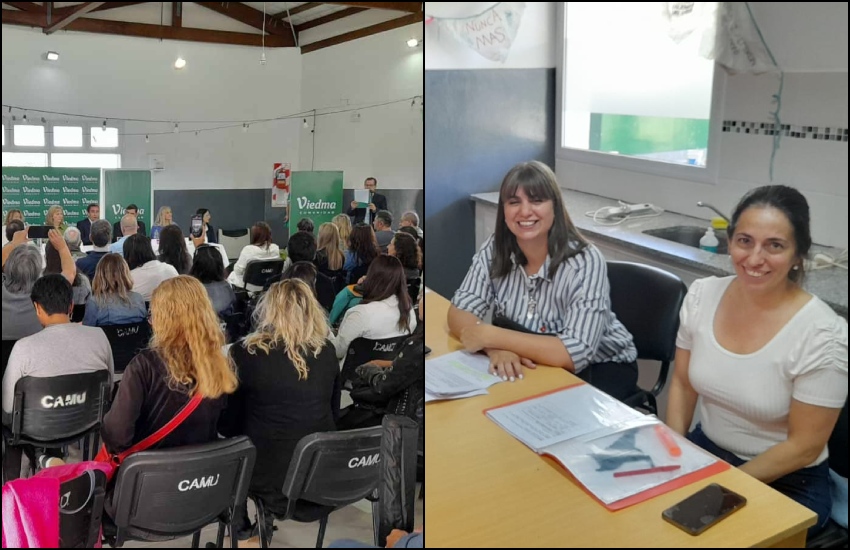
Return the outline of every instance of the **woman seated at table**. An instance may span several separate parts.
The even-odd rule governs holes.
[[[362,284],[363,300],[345,313],[337,335],[333,340],[337,356],[341,362],[345,359],[350,343],[358,338],[381,339],[402,336],[411,334],[417,326],[416,315],[408,293],[403,268],[397,258],[380,254],[370,265],[365,279]]]
[[[236,297],[232,287],[225,279],[224,268],[220,252],[212,245],[202,245],[195,250],[190,275],[201,282],[206,290],[216,312],[220,315],[225,315],[233,313],[236,301]]]
[[[250,485],[250,492],[259,496],[266,506],[267,534],[271,535],[273,514],[282,515],[286,510],[287,500],[281,492],[293,452],[299,440],[309,434],[336,430],[331,409],[335,382],[339,370],[333,347],[327,338],[329,331],[325,315],[308,285],[300,280],[291,279],[274,283],[261,299],[255,312],[256,330],[229,350],[238,372],[240,386],[230,398],[218,427],[224,436],[248,435],[257,448],[257,455]],[[242,502],[236,514],[237,537],[244,540],[250,536],[252,527],[247,515],[246,502]],[[299,502],[299,508],[320,506],[307,502]]]
[[[453,298],[448,315],[449,328],[469,352],[483,351],[490,357],[490,371],[505,379],[522,378],[523,367],[533,367],[538,364],[563,368],[616,398],[623,400],[637,391],[637,353],[630,334],[611,311],[609,286],[605,259],[595,246],[587,242],[574,226],[566,210],[554,173],[543,163],[532,161],[518,164],[507,173],[501,185],[495,232],[475,255],[470,269]],[[482,323],[492,306],[494,310],[494,324]]]
[[[272,243],[272,235],[270,226],[264,222],[257,222],[251,229],[251,239],[250,244],[244,247],[228,279],[231,284],[244,289],[245,284],[243,278],[248,262],[255,260],[259,260],[280,259],[280,253],[278,245]]]
[[[130,269],[133,282],[133,291],[141,294],[146,301],[150,301],[154,290],[165,280],[178,276],[176,269],[172,266],[157,260],[151,246],[150,239],[141,234],[134,234],[126,239],[123,244],[123,255]]]
[[[154,224],[151,228],[151,239],[155,240],[160,238],[160,234],[163,228],[173,224],[172,214],[172,210],[170,206],[161,206],[158,211],[155,219]]]
[[[128,265],[121,255],[110,253],[102,257],[97,265],[94,280],[92,284],[93,293],[87,304],[83,324],[89,326],[99,326],[129,324],[145,321],[147,314],[147,310],[144,298],[138,293],[132,291],[133,283]]]
[[[64,211],[62,207],[63,206],[55,205],[48,209],[45,221],[45,225],[50,226],[60,231],[63,235],[66,228],[67,230],[68,225],[64,220]]]
[[[174,267],[178,274],[188,274],[191,268],[192,258],[188,252],[186,242],[180,228],[176,223],[163,228],[160,233],[160,237],[158,249],[158,260]]]
[[[365,274],[373,260],[381,254],[373,228],[369,225],[364,223],[360,223],[353,228],[349,240],[349,245],[348,249],[345,253],[345,261],[343,269],[346,271],[346,283],[349,284],[355,283]]]
[[[86,275],[77,270],[76,274],[72,283],[73,297],[73,305],[85,305],[89,299],[92,293],[91,283]],[[45,266],[42,274],[60,274],[63,270],[61,255],[49,240],[45,245]]]
[[[211,219],[211,214],[209,210],[205,208],[198,208],[195,214],[201,216],[204,224],[205,236],[205,243],[217,243],[217,234],[215,228],[209,223]]]
[[[692,283],[680,314],[681,321],[667,413],[667,424],[681,435],[689,432],[699,398],[699,424],[687,435],[690,440],[817,513],[819,522],[808,531],[810,536],[825,527],[831,509],[827,443],[846,400],[848,389],[847,323],[818,298],[801,289],[805,260],[811,245],[809,209],[805,197],[796,189],[777,185],[752,189],[737,205],[728,229],[729,252],[736,275],[701,279]]]

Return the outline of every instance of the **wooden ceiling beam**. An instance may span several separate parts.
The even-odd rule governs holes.
[[[365,11],[367,11],[367,8],[348,8],[314,19],[310,20],[298,25],[295,25],[295,31],[299,34],[303,31],[312,28],[334,21]]]
[[[262,35],[224,31],[168,26],[86,18],[80,18],[71,23],[62,30],[162,39],[178,40],[207,43],[215,43],[258,47],[262,45]],[[2,10],[2,23],[44,28],[47,24],[45,14],[6,10]],[[279,36],[265,36],[265,47],[294,47],[294,38],[290,34]]]
[[[62,17],[60,17],[55,22],[44,28],[44,33],[48,35],[67,27],[71,23],[97,8],[106,3],[107,2],[87,2],[74,7],[74,11]]]
[[[22,11],[29,12],[44,12],[46,11],[44,6],[33,2],[1,2]]]
[[[343,5],[357,7],[401,11],[411,13],[422,13],[422,2],[324,2],[324,4],[337,5]]]
[[[172,2],[172,27],[178,28],[182,28],[182,2]]]
[[[103,2],[102,5],[90,11],[92,12],[101,11],[147,3],[149,2]],[[53,8],[53,13],[54,17],[62,17],[74,12],[78,5],[73,6],[66,6],[57,8]]]
[[[273,17],[278,19],[285,20],[290,17],[301,13],[308,10],[323,5],[319,2],[308,2],[301,5],[292,8],[287,11],[285,10],[273,15]]]
[[[265,32],[274,35],[281,35],[289,32],[289,24],[283,24],[280,20],[268,15],[265,16],[265,26],[263,23],[264,16],[262,12],[240,2],[195,2],[195,3],[213,11],[220,13],[259,30],[265,28]]]
[[[328,47],[344,43],[353,40],[384,32],[405,26],[420,23],[424,21],[424,14],[423,12],[409,14],[405,16],[336,36],[323,40],[311,43],[301,47],[301,53],[304,54]]]

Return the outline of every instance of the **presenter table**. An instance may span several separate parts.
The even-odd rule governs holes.
[[[619,511],[609,512],[578,485],[558,462],[536,454],[481,413],[485,409],[579,382],[579,378],[561,369],[542,367],[525,371],[524,380],[490,386],[488,395],[458,400],[433,402],[426,404],[426,490],[427,547],[746,547],[804,547],[807,528],[815,524],[816,514],[735,468]],[[689,535],[663,520],[660,513],[710,483],[718,483],[747,497],[747,506],[698,536]],[[449,335],[446,320],[449,302],[432,291],[425,293],[426,343],[432,350],[429,358],[462,348],[459,342]]]

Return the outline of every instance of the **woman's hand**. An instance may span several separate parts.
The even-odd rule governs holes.
[[[523,379],[523,367],[532,368],[536,368],[536,364],[529,359],[521,357],[515,353],[505,350],[491,349],[486,351],[490,359],[490,367],[489,372],[506,380],[514,381],[516,378]]]

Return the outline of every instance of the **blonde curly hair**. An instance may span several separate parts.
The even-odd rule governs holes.
[[[225,339],[218,317],[203,285],[193,277],[182,275],[163,282],[154,290],[150,305],[153,334],[150,347],[158,353],[166,365],[169,375],[169,386],[184,385],[192,387],[190,395],[200,394],[204,398],[215,398],[234,392],[238,383],[231,360],[223,351]]]
[[[249,353],[256,354],[257,348],[268,354],[272,349],[281,346],[285,347],[287,355],[295,366],[300,381],[306,379],[309,371],[305,357],[309,354],[317,357],[326,344],[329,333],[329,328],[326,317],[311,288],[301,280],[288,279],[273,284],[260,301],[254,313],[256,329],[244,339],[244,346]]]

